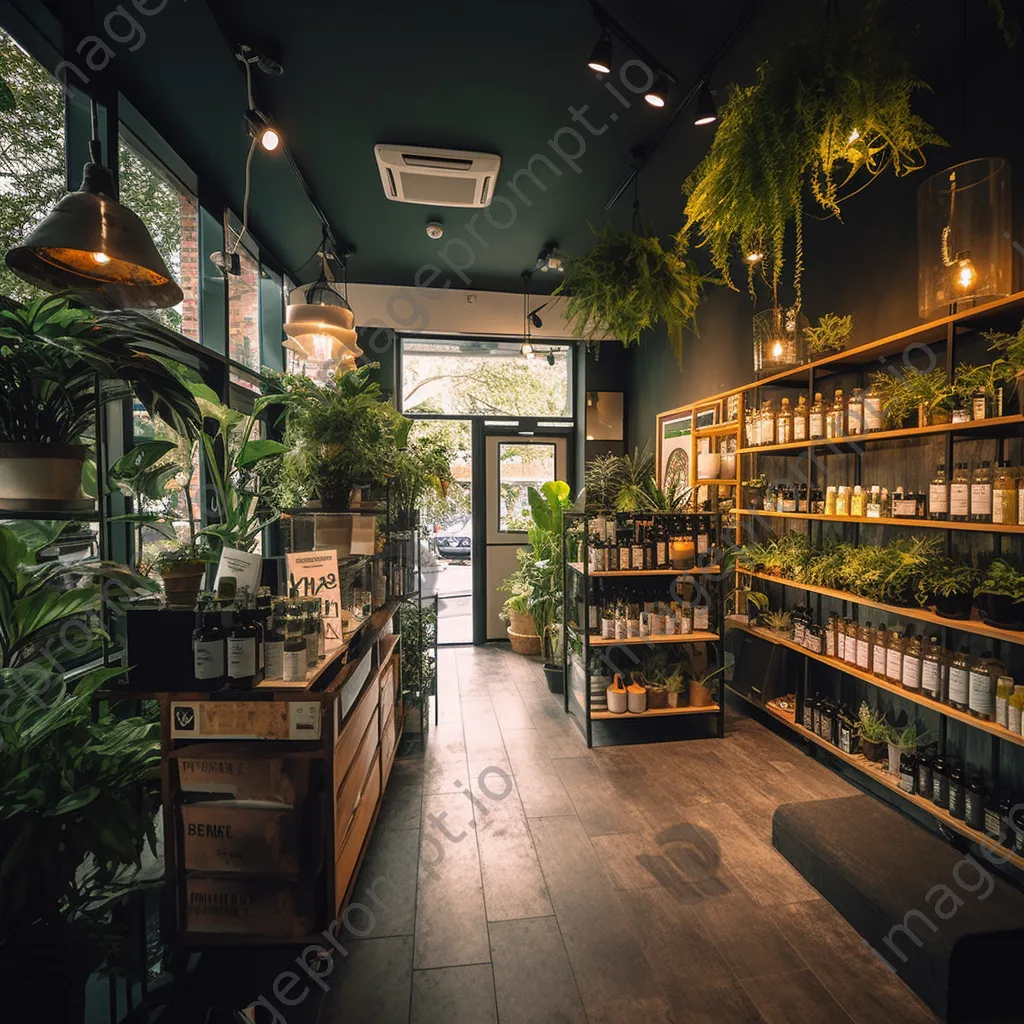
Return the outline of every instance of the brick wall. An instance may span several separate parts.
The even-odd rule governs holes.
[[[198,204],[191,197],[180,195],[179,202],[181,233],[180,284],[184,294],[181,331],[185,336],[198,341],[200,337],[199,304],[200,278],[200,266]]]
[[[259,288],[258,264],[240,248],[240,276],[228,276],[229,348],[229,354],[232,359],[254,370],[260,369]]]

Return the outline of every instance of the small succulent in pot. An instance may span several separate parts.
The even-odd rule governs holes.
[[[865,701],[860,706],[858,718],[858,729],[861,742],[861,751],[868,761],[879,761],[885,754],[889,737],[890,727],[881,712],[873,710]]]
[[[780,636],[791,637],[793,630],[793,625],[789,611],[780,610],[765,613],[761,616],[761,620],[766,627]]]

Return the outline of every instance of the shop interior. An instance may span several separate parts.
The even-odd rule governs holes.
[[[1024,1022],[1013,976],[1024,955],[1024,122],[1024,0],[755,0],[678,5],[579,0],[499,6],[195,0],[0,0],[0,981],[12,1011],[41,1024],[635,1024]]]

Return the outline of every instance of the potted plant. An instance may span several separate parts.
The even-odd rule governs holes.
[[[647,691],[647,705],[648,709],[661,709],[668,707],[668,700],[669,692],[666,684],[663,678],[659,677],[653,677],[646,679],[645,683]]]
[[[718,684],[712,682],[718,674],[725,672],[724,665],[713,671],[691,677],[689,685],[689,703],[691,707],[707,707],[714,704],[717,696]]]
[[[976,600],[982,620],[990,625],[1013,630],[1024,630],[1024,573],[1003,558],[995,558],[990,564],[976,592]]]
[[[892,725],[888,729],[887,743],[888,759],[888,770],[890,774],[899,776],[900,760],[902,755],[927,745],[930,741],[926,731],[919,731],[917,724],[913,723],[901,729]]]
[[[918,427],[949,422],[955,402],[955,391],[943,368],[938,367],[926,373],[909,367],[901,373],[893,373],[882,370],[873,372],[870,376],[870,381],[878,393],[887,424],[894,428],[899,428],[914,415]]]
[[[924,567],[917,581],[919,599],[922,604],[934,603],[937,614],[946,618],[966,620],[970,618],[973,605],[974,593],[982,576],[975,566],[942,556],[930,560]]]
[[[385,401],[380,386],[369,376],[379,364],[369,364],[354,370],[340,371],[323,384],[295,374],[271,378],[274,387],[283,394],[285,427],[282,464],[275,484],[276,498],[282,508],[304,508],[315,502],[324,510],[343,510],[351,508],[353,493],[357,485],[384,484],[398,474],[398,452],[406,447],[412,423]]]
[[[63,509],[90,506],[82,487],[84,465],[93,442],[98,411],[102,405],[134,395],[150,413],[182,433],[195,432],[201,419],[197,405],[185,382],[191,372],[164,356],[168,334],[143,316],[100,314],[74,307],[66,296],[56,295],[35,300],[20,308],[0,308],[0,356],[4,370],[0,377],[0,507],[16,510]]]
[[[1005,362],[1006,372],[1005,379],[1014,381],[1018,412],[1024,414],[1024,320],[1015,335],[1001,332],[989,332],[984,335],[990,341],[990,349],[1001,353],[1001,359]]]
[[[507,631],[512,649],[516,654],[533,655],[541,653],[541,640],[535,623],[528,610],[528,598],[526,593],[514,593],[503,604],[500,616],[507,625]],[[505,584],[510,583],[510,578],[506,578]],[[500,589],[509,589],[503,584]]]
[[[818,324],[813,327],[808,326],[804,330],[809,355],[812,359],[843,350],[852,334],[852,315],[840,316],[828,312],[818,320]]]
[[[447,497],[453,478],[451,463],[455,454],[453,446],[442,436],[425,436],[409,440],[407,446],[398,450],[396,457],[396,471],[393,479],[390,498],[395,508],[395,526],[399,529],[411,529],[425,494],[432,493],[443,502]]]
[[[748,621],[750,625],[757,625],[761,616],[769,610],[770,606],[768,595],[764,593],[750,590],[740,592],[745,595],[745,599]]]
[[[961,363],[955,371],[953,385],[957,406],[965,410],[970,410],[970,418],[979,419],[994,415],[1000,404],[999,399],[1004,384],[1016,377],[1007,359],[998,358],[991,363],[973,366]],[[979,411],[974,402],[980,395],[983,399],[981,415],[975,415]]]
[[[566,294],[565,318],[574,336],[588,343],[601,336],[613,337],[627,347],[640,343],[643,334],[662,322],[666,324],[669,340],[680,366],[682,361],[682,339],[684,327],[694,328],[696,310],[703,297],[704,286],[712,280],[702,275],[688,252],[686,232],[682,230],[672,237],[672,246],[663,249],[659,238],[630,231],[619,231],[607,224],[601,231],[596,231],[597,241],[583,256],[568,261],[564,279],[554,294]]]
[[[760,618],[766,628],[777,635],[784,638],[792,639],[793,633],[793,625],[789,612],[784,610],[773,611],[775,612],[770,611],[761,615]]]
[[[878,762],[885,754],[889,738],[889,726],[882,713],[874,710],[864,701],[860,706],[858,718],[858,728],[861,752],[869,762]]]
[[[681,669],[677,667],[669,674],[663,674],[661,680],[667,692],[667,706],[674,708],[687,706],[689,699],[689,690],[686,677]]]
[[[764,506],[764,494],[771,483],[770,479],[764,472],[742,482],[744,501],[744,508],[756,510],[762,510]]]

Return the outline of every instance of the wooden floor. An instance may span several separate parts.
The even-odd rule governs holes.
[[[325,1024],[370,1020],[378,1024],[643,1024],[647,1022],[832,1024],[923,1024],[936,1019],[771,846],[771,816],[778,803],[854,794],[851,786],[752,719],[730,712],[726,738],[588,750],[556,699],[548,694],[539,665],[497,646],[441,650],[440,726],[431,732],[425,758],[397,763],[355,897],[369,909],[352,912],[342,965],[330,977],[316,1019]]]

